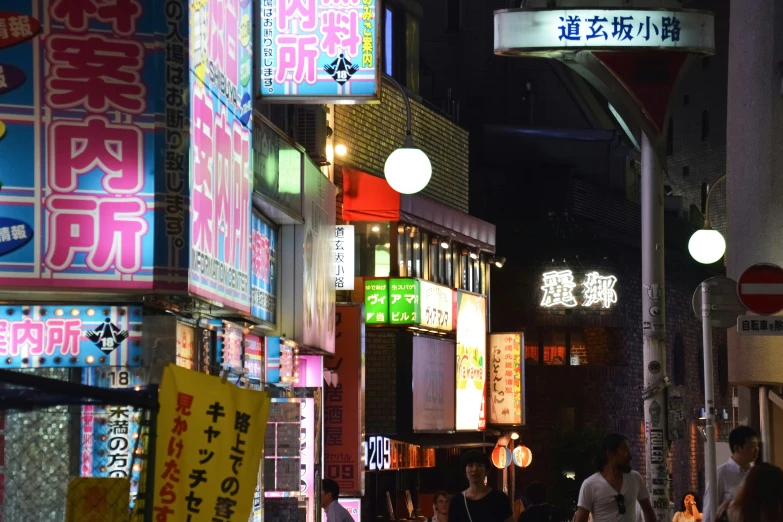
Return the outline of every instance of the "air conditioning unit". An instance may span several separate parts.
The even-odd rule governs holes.
[[[308,155],[316,164],[321,165],[327,164],[326,151],[327,129],[327,121],[326,108],[321,105],[307,105],[305,106],[297,106],[295,113],[295,138],[298,143],[304,147]]]

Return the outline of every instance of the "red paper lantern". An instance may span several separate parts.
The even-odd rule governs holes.
[[[500,469],[507,468],[511,463],[512,459],[512,455],[510,450],[506,447],[500,446],[496,446],[492,453],[492,462],[494,466]]]
[[[513,458],[514,462],[518,467],[525,468],[529,466],[532,462],[533,457],[532,452],[529,448],[523,445],[520,445],[515,448],[513,452]]]

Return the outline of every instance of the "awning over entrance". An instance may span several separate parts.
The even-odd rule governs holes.
[[[398,193],[389,186],[385,179],[352,169],[343,167],[343,220],[348,221],[401,221],[414,225],[442,236],[489,253],[495,253],[495,225],[417,194],[410,195]]]

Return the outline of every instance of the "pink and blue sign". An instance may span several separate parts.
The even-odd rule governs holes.
[[[376,99],[379,95],[379,67],[378,0],[260,0],[259,55],[257,71],[260,75],[259,93],[266,99],[311,100],[345,102]]]
[[[189,292],[241,311],[250,312],[250,250],[249,246],[251,207],[252,177],[250,158],[251,130],[240,122],[230,108],[221,101],[217,93],[208,89],[191,72],[191,149],[190,164],[191,198],[190,229],[191,246],[189,280]]]
[[[51,0],[12,0],[3,4],[9,11],[0,12],[3,77],[7,85],[0,94],[0,288],[27,289],[78,289],[147,290],[155,287],[158,273],[168,285],[184,275],[182,258],[168,249],[185,243],[186,227],[156,246],[156,199],[165,201],[159,213],[166,214],[178,201],[166,199],[164,179],[156,183],[154,169],[168,160],[164,134],[156,134],[156,126],[163,117],[161,66],[159,44],[168,29],[162,6],[151,0],[128,0],[120,10],[115,3],[92,0],[70,2]],[[174,25],[187,24],[187,16],[179,16]],[[33,16],[34,12],[47,21],[43,27]],[[173,189],[186,196],[186,186]],[[180,113],[180,119],[185,122],[187,113]],[[167,116],[177,119],[176,111]]]
[[[191,19],[189,46],[190,67],[200,82],[217,95],[220,102],[228,107],[244,125],[248,125],[252,109],[253,83],[252,72],[253,68],[252,39],[252,10],[253,2],[249,0],[202,0],[195,2],[189,2]]]
[[[141,336],[142,314],[141,307],[86,306],[49,305],[45,306],[7,306],[0,311],[0,368],[10,369],[55,367],[126,366],[140,366],[142,362]]]
[[[254,213],[251,217],[251,226],[252,230],[251,241],[252,268],[251,277],[251,315],[264,321],[274,324],[276,320],[276,230]]]

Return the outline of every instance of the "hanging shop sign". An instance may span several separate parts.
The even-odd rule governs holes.
[[[252,180],[250,169],[250,128],[243,124],[231,107],[226,105],[220,94],[200,81],[195,73],[190,73],[191,102],[190,137],[191,152],[190,159],[191,186],[190,191],[190,250],[189,291],[198,296],[244,312],[250,313],[250,247],[249,242],[250,230]]]
[[[292,2],[285,0],[261,0],[261,21],[259,31],[261,55],[257,60],[260,77],[259,92],[266,101],[285,101],[289,103],[312,103],[369,101],[378,98],[380,88],[378,54],[379,45],[378,22],[378,0],[354,0],[346,2],[335,2],[331,0],[314,0],[306,2]]]
[[[265,373],[264,356],[264,346],[263,341],[260,337],[253,335],[245,335],[244,367],[247,372],[247,378],[251,381],[251,385],[256,386],[260,390],[263,386]]]
[[[194,328],[178,322],[176,324],[176,364],[181,367],[191,370],[198,371],[198,354]]]
[[[482,430],[486,428],[485,404],[486,372],[486,306],[484,297],[460,291],[458,295],[457,342],[456,381],[456,430]]]
[[[368,436],[366,442],[367,453],[366,470],[371,471],[376,471],[423,468],[435,467],[435,448],[424,448],[420,446],[394,440],[381,436]]]
[[[0,119],[0,156],[2,160],[0,199],[0,288],[54,291],[60,289],[145,291],[155,287],[154,273],[166,274],[165,286],[185,276],[184,228],[167,221],[171,208],[182,210],[181,199],[167,205],[169,190],[155,179],[156,162],[162,167],[165,135],[153,123],[157,121],[185,121],[180,106],[180,114],[164,112],[161,65],[169,58],[159,59],[161,42],[152,43],[149,29],[159,18],[159,11],[137,7],[135,15],[114,7],[90,5],[48,10],[50,4],[18,0],[5,0],[2,7],[15,11],[0,11],[0,46],[3,50]],[[35,12],[47,15],[45,25],[31,16]],[[188,195],[172,190],[174,196]]]
[[[0,309],[0,368],[10,369],[54,367],[118,366],[140,366],[142,362],[141,343],[142,307],[82,306],[53,305],[49,306],[7,306]]]
[[[223,382],[220,378],[186,370],[170,364],[164,368],[159,395],[160,408],[157,417],[158,436],[156,445],[154,507],[155,516],[178,520],[186,520],[189,506],[198,505],[207,506],[215,514],[228,514],[221,518],[249,519],[251,507],[264,447],[258,442],[264,440],[271,399],[267,393],[245,389]],[[221,487],[209,487],[218,483]]]
[[[322,387],[324,379],[323,364],[323,356],[305,355],[299,354],[299,379],[294,383],[294,387],[301,388],[315,388]]]
[[[302,213],[302,185],[303,153],[285,137],[283,133],[275,128],[259,114],[255,113],[253,117],[253,166],[254,192],[262,195],[286,213],[301,219]]]
[[[495,35],[494,48],[496,54],[514,55],[519,54],[546,55],[554,52],[592,50],[639,50],[643,49],[709,53],[714,53],[714,18],[711,13],[695,11],[606,9],[544,9],[538,10],[506,9],[494,12]]]
[[[389,321],[389,279],[369,279],[365,281],[365,323],[369,325],[376,324],[387,324]]]
[[[413,414],[413,431],[453,431],[455,427],[455,356],[456,350],[454,341],[424,336],[414,336],[412,350]]]
[[[493,424],[520,425],[524,424],[523,412],[524,408],[523,391],[523,366],[522,347],[524,343],[524,336],[520,333],[498,333],[489,335],[489,363],[488,367],[489,399],[490,404],[489,413],[489,422]]]
[[[203,0],[190,3],[190,12],[189,65],[198,81],[217,95],[217,100],[234,114],[243,125],[247,125],[252,109],[253,77],[252,14],[253,2],[244,2],[225,4],[219,0]]]
[[[243,367],[242,361],[243,347],[243,329],[237,325],[223,320],[222,327],[220,348],[221,346],[221,365],[226,370],[232,369],[236,370]]]
[[[281,347],[281,339],[278,337],[265,337],[264,340],[265,344],[266,364],[266,383],[275,384],[280,382],[280,369]]]
[[[254,211],[251,216],[251,254],[252,258],[251,269],[251,315],[266,322],[276,324],[276,284],[276,230],[259,217]]]
[[[140,461],[133,458],[146,450],[141,444],[143,440],[140,436],[140,411],[126,405],[106,406],[84,405],[81,411],[81,451],[80,474],[84,477],[121,478],[131,480],[130,490],[131,498],[135,500],[138,491],[141,469]],[[144,384],[143,374],[139,368],[117,367],[85,368],[82,374],[82,384],[101,388],[122,389],[130,389]]]
[[[303,294],[301,298],[304,306],[303,331],[301,337],[296,339],[299,344],[333,353],[335,349],[335,316],[336,298],[333,263],[334,259],[333,241],[336,212],[335,206],[336,188],[309,158],[304,159],[304,235]]]
[[[334,258],[335,290],[354,290],[354,252],[355,248],[354,237],[354,225],[336,225],[333,238]]]
[[[363,467],[364,456],[362,444],[364,425],[364,341],[361,305],[342,305],[337,307],[337,335],[335,356],[324,363],[324,477],[335,480],[340,486],[340,490],[349,495],[363,496],[364,492]]]
[[[595,271],[586,273],[580,285],[575,282],[574,275],[571,270],[557,270],[544,273],[542,277],[542,299],[539,305],[546,308],[561,307],[572,308],[578,306],[577,296],[581,297],[582,307],[597,307],[608,309],[617,303],[617,292],[615,288],[618,279],[613,275],[603,275]]]
[[[414,278],[390,278],[388,279],[366,279],[365,285],[366,324],[417,325],[424,330],[453,331],[457,307],[456,293],[453,289]]]
[[[449,331],[453,330],[453,324],[456,308],[456,293],[450,288],[438,285],[425,281],[419,281],[420,309],[419,325]]]
[[[299,349],[297,345],[290,341],[287,340],[280,344],[280,382],[286,384],[291,385],[299,380]]]

